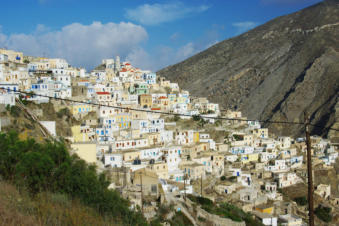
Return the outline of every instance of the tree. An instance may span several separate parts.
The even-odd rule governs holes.
[[[193,115],[192,117],[193,121],[200,121],[202,119],[200,115]]]
[[[42,153],[36,152],[29,152],[24,154],[21,160],[16,167],[16,175],[18,178],[16,183],[24,183],[30,190],[34,194],[35,194],[44,190],[47,190],[48,186],[49,186],[51,177],[50,176],[53,167],[53,162],[48,155]]]

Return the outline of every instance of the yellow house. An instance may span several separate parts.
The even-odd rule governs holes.
[[[85,114],[93,111],[92,105],[88,104],[77,104],[70,106],[70,110],[73,115],[76,116],[81,114]]]
[[[82,142],[80,143],[75,143],[71,144],[71,148],[73,152],[79,156],[80,158],[84,160],[88,163],[96,163],[97,160],[96,157],[97,148],[96,143],[92,142]]]
[[[123,129],[130,128],[131,124],[131,118],[129,114],[127,113],[123,113],[121,114],[120,114],[113,116],[115,120],[115,121],[119,127],[120,128],[125,128]]]
[[[199,134],[200,136],[199,132],[194,132],[193,135],[193,141],[194,143],[198,143],[199,141]]]
[[[266,204],[262,205],[256,206],[255,210],[259,212],[264,213],[273,214],[274,210],[274,206],[270,205],[267,205]]]
[[[95,132],[88,126],[84,126],[76,125],[71,127],[72,135],[75,143],[76,142],[86,142],[93,141],[95,138]]]
[[[139,97],[139,104],[144,108],[148,108],[152,107],[152,96],[149,94],[141,94]]]
[[[258,162],[259,160],[259,154],[257,153],[253,153],[249,154],[245,154],[241,156],[241,162],[244,164],[251,162]]]

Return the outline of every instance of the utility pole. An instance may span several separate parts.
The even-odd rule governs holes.
[[[141,208],[142,214],[144,214],[143,203],[143,185],[142,178],[142,174],[140,171],[140,175],[141,187]]]
[[[312,175],[313,177],[312,170],[312,163],[311,148],[311,144],[309,128],[310,121],[309,123],[309,118],[306,112],[304,112],[305,130],[306,135],[307,155],[307,161],[308,181],[308,196],[309,216],[309,226],[314,226],[314,215],[313,196],[313,180]]]

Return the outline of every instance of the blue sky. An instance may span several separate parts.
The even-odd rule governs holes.
[[[0,16],[0,48],[4,47],[21,51],[28,55],[66,58],[70,64],[78,67],[82,66],[90,69],[99,64],[103,58],[110,58],[120,55],[123,60],[128,60],[134,65],[143,69],[157,70],[185,59],[203,50],[220,41],[237,35],[279,16],[291,13],[321,1],[319,0],[208,0],[172,1],[114,0],[28,0],[12,1],[2,0],[1,4],[2,12]]]

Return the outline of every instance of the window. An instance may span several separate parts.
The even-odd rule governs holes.
[[[157,193],[157,185],[153,185],[155,184],[151,185],[151,189],[152,193]]]

